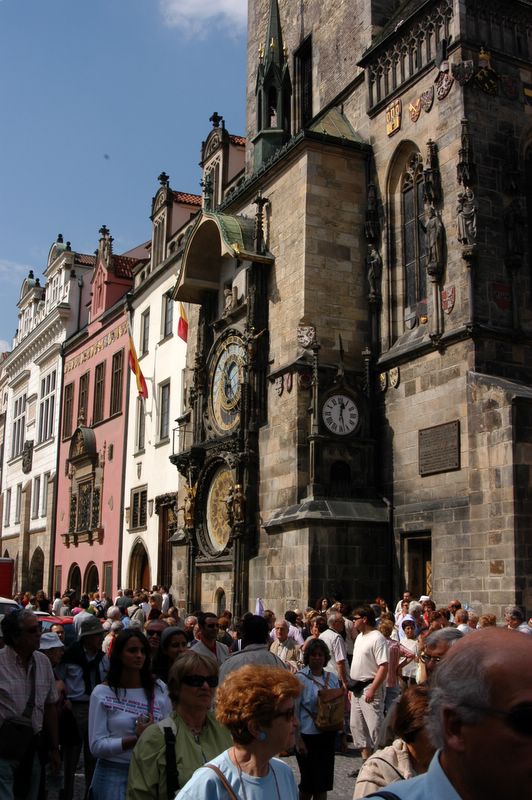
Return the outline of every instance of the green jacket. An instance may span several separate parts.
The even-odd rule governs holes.
[[[232,739],[227,729],[217,722],[213,713],[208,711],[205,724],[197,742],[188,728],[175,711],[164,720],[151,726],[145,730],[134,748],[130,765],[126,800],[167,800],[166,767],[166,746],[162,727],[174,725],[176,729],[176,741],[175,746],[177,767],[179,775],[179,788],[183,787],[197,769],[232,745]]]

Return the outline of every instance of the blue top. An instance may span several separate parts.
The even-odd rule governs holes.
[[[402,800],[462,800],[446,776],[440,764],[439,757],[441,751],[437,751],[432,760],[426,773],[405,781],[398,781],[387,786],[383,791],[389,791]],[[376,797],[380,796],[377,791]]]
[[[238,770],[229,757],[229,751],[227,750],[220,755],[209,761],[220,769],[237,796],[249,800],[299,800],[299,795],[294,776],[290,767],[277,758],[270,759],[270,768],[268,774],[263,777],[256,777],[244,773],[241,778]],[[195,772],[193,776],[176,796],[175,800],[227,800],[227,792],[218,776],[213,770],[203,766]]]
[[[297,701],[296,706],[298,710],[299,720],[299,732],[303,734],[316,735],[321,733],[315,725],[312,717],[317,714],[317,703],[318,691],[325,687],[325,681],[328,676],[328,682],[326,688],[335,689],[340,687],[339,678],[333,673],[324,671],[323,676],[319,677],[312,675],[310,667],[306,666],[296,674],[296,677],[302,685],[302,691]]]

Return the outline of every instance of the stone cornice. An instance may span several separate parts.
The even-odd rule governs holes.
[[[61,344],[66,333],[65,322],[69,317],[71,312],[70,306],[60,305],[55,308],[51,314],[47,317],[21,342],[15,348],[3,362],[3,370],[11,379],[28,366],[34,363],[56,343]]]

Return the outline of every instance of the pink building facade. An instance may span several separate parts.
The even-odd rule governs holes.
[[[139,261],[137,250],[134,258],[112,254],[112,239],[105,225],[100,231],[101,235],[92,283],[91,311],[87,327],[65,342],[63,353],[63,395],[58,466],[55,555],[54,590],[75,589],[78,593],[100,590],[114,596],[120,583],[120,550],[125,467],[124,463],[127,419],[128,361],[129,348],[127,308],[125,298],[132,285],[133,266]]]

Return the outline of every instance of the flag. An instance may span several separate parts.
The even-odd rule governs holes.
[[[183,304],[179,301],[179,314],[178,327],[177,332],[179,337],[186,343],[188,339],[188,320]]]
[[[137,387],[138,395],[144,399],[148,399],[148,392],[147,385],[139,364],[132,336],[131,330],[129,330],[129,365],[131,370],[135,376]]]

